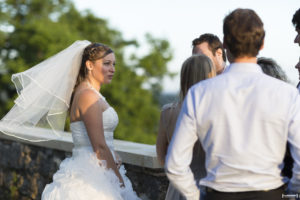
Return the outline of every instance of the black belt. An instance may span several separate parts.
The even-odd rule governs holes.
[[[253,193],[267,192],[271,192],[270,191],[285,189],[286,188],[286,184],[283,185],[278,188],[267,190],[246,191],[230,192],[226,192],[215,190],[212,188],[205,186],[205,191],[208,193],[220,193],[233,194],[237,194],[244,193],[242,194]]]

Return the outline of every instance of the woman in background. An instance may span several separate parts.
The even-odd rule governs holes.
[[[264,73],[268,75],[283,81],[288,82],[290,82],[289,81],[285,73],[279,65],[272,59],[271,58],[259,57],[257,60],[257,64],[260,66]]]
[[[181,105],[190,87],[200,81],[216,76],[216,72],[215,68],[210,59],[206,56],[201,54],[202,55],[194,55],[188,58],[183,64],[181,69],[180,84],[180,91],[179,100],[180,101],[164,105],[162,109],[161,114],[157,139],[156,144],[157,157],[162,166],[163,164],[164,166],[166,153],[174,131],[178,115],[181,109]],[[195,143],[193,154],[193,158],[192,162],[190,166],[192,171],[193,171],[194,177],[198,184],[200,179],[206,176],[205,163],[205,154],[199,141]],[[185,198],[170,184],[167,191],[166,200],[184,200]]]

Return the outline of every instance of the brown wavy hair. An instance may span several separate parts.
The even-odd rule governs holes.
[[[236,58],[246,56],[252,57],[256,57],[260,49],[263,44],[265,33],[263,26],[263,23],[257,14],[253,10],[249,9],[236,9],[227,16],[225,17],[223,26],[224,40],[224,44],[229,50],[232,55]]]
[[[88,70],[86,66],[86,61],[90,61],[95,62],[95,61],[103,58],[107,55],[114,52],[113,51],[109,46],[99,43],[92,43],[85,48],[82,55],[82,59],[80,68],[75,85],[73,91],[71,98],[70,105],[72,104],[74,93],[75,90],[78,86],[82,82],[86,79],[88,72]]]

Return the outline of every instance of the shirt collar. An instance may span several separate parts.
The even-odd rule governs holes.
[[[258,64],[254,63],[233,63],[229,65],[224,72],[224,73],[231,72],[252,72],[263,73],[262,69],[261,68]]]

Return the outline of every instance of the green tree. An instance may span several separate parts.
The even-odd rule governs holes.
[[[69,0],[50,0],[46,1],[34,0],[0,0],[0,104],[2,105],[0,109],[0,116],[3,116],[13,106],[13,100],[16,96],[15,88],[10,80],[11,74],[23,71],[65,48],[76,40],[86,40],[104,43],[108,45],[114,49],[117,61],[116,70],[116,75],[112,84],[105,86],[101,91],[108,101],[116,110],[119,116],[119,123],[115,134],[116,138],[153,144],[155,141],[159,117],[159,111],[158,98],[162,88],[161,81],[164,76],[172,76],[167,69],[167,63],[172,59],[172,53],[168,40],[155,38],[148,34],[145,37],[150,50],[141,57],[134,53],[128,57],[124,57],[128,46],[136,52],[140,51],[138,41],[134,40],[129,41],[122,38],[122,34],[117,30],[110,28],[107,21],[96,16],[89,11],[79,12],[74,6],[73,2]]]

